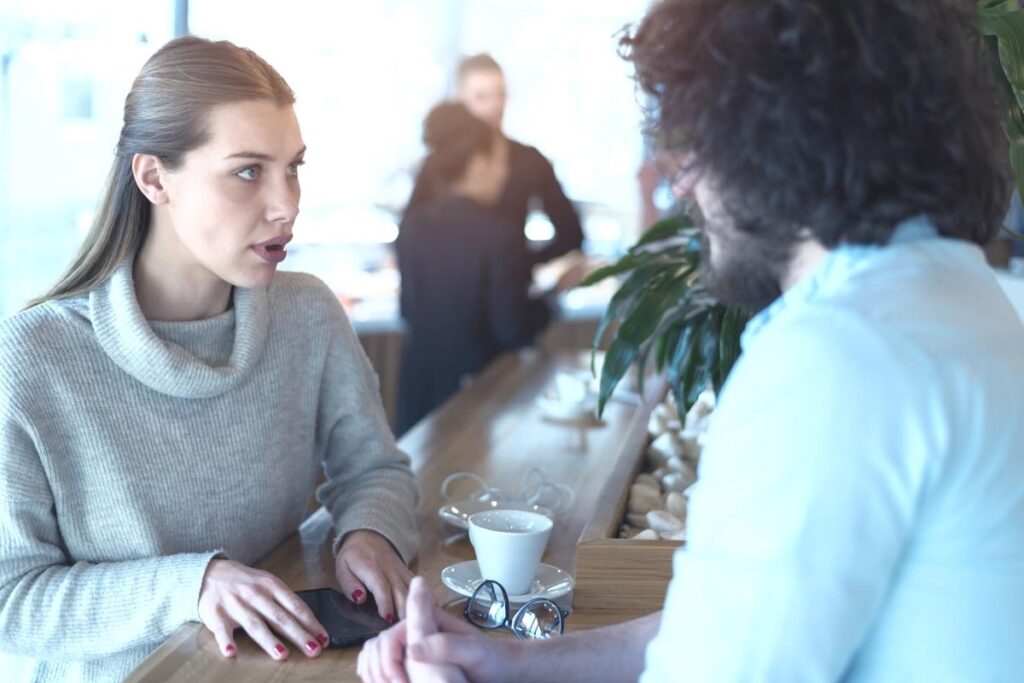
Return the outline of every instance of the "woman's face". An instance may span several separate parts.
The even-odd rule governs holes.
[[[305,150],[297,120],[291,105],[280,106],[271,101],[253,100],[222,105],[211,110],[207,119],[209,138],[206,144],[187,153],[179,169],[163,173],[161,179],[167,194],[166,210],[173,230],[196,266],[235,286],[258,287],[268,285],[277,266],[286,256],[285,246],[292,236],[292,228],[299,209],[300,188],[298,174]]]

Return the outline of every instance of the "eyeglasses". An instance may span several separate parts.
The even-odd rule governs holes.
[[[496,581],[486,580],[478,586],[467,603],[464,612],[466,619],[472,624],[480,628],[492,630],[504,627],[510,629],[518,639],[524,640],[537,639],[547,639],[564,633],[564,620],[569,614],[547,598],[535,598],[522,605],[509,620],[510,611],[508,595],[504,587]]]

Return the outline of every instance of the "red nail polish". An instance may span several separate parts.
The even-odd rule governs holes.
[[[362,598],[364,594],[362,590],[355,590],[352,594],[353,603],[354,602],[358,602]]]
[[[285,654],[286,650],[283,645],[277,644],[274,648],[275,652],[281,655]]]
[[[390,625],[394,623],[394,619],[392,615],[388,614],[385,619],[388,624]]]
[[[227,644],[225,647],[225,651],[228,655],[229,654],[233,653],[235,650],[235,646],[232,644]]]
[[[325,646],[328,644],[329,640],[327,635],[325,634],[321,634],[317,636],[317,638],[321,645]]]
[[[318,643],[314,641],[307,641],[306,646],[307,650],[312,653],[317,651],[319,647]]]

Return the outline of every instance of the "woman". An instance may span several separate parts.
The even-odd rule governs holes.
[[[528,293],[532,276],[529,262],[516,243],[516,232],[494,208],[501,196],[508,173],[507,149],[489,126],[458,103],[442,103],[430,112],[424,124],[424,140],[429,150],[417,182],[422,199],[405,214],[399,234],[398,259],[402,279],[401,310],[408,328],[401,373],[397,431],[401,434],[456,392],[464,378],[477,373],[504,351],[527,346],[550,319],[552,308],[543,298],[531,298]]]
[[[249,50],[190,37],[169,42],[146,63],[128,95],[115,160],[93,229],[69,270],[48,294],[0,326],[0,666],[7,680],[120,680],[182,623],[199,619],[211,630],[223,655],[235,654],[234,629],[243,628],[273,659],[285,659],[291,646],[316,657],[327,642],[326,632],[296,595],[276,577],[248,568],[298,527],[322,467],[328,478],[317,494],[336,524],[336,573],[343,590],[356,603],[372,595],[387,620],[402,614],[410,573],[405,564],[416,551],[415,486],[407,456],[397,449],[378,401],[376,378],[334,295],[308,274],[277,273],[298,212],[303,145],[288,85],[270,65]]]

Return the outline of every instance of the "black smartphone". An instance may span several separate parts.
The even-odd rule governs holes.
[[[360,606],[349,601],[339,591],[329,588],[297,591],[297,595],[309,606],[318,620],[325,628],[330,639],[329,647],[345,647],[360,644],[388,628],[387,622],[378,615],[376,605],[371,596]]]

